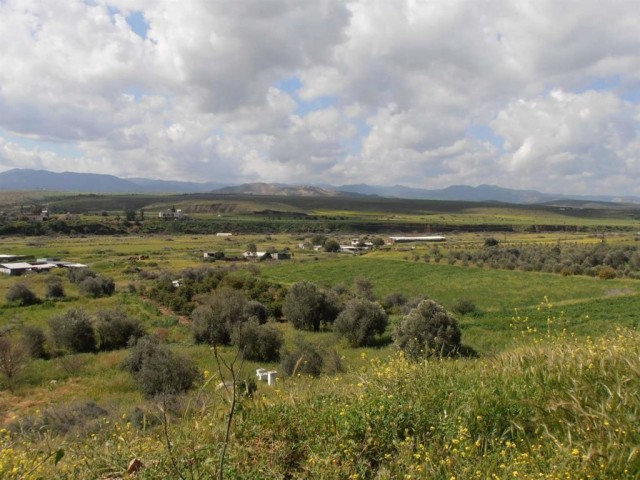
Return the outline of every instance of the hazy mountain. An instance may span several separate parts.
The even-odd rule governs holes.
[[[581,195],[548,194],[532,190],[521,190],[505,188],[493,185],[481,185],[476,187],[461,185],[457,185],[435,190],[412,188],[399,185],[391,186],[374,186],[363,184],[357,185],[345,185],[335,188],[339,191],[400,198],[457,201],[491,201],[524,204],[547,203],[569,199],[584,201],[628,203],[640,203],[640,197],[601,195],[597,196]]]
[[[336,196],[343,195],[347,192],[341,192],[331,189],[327,189],[315,186],[304,185],[296,186],[273,183],[249,183],[245,184],[217,189],[212,193],[227,194],[265,195],[290,196]]]
[[[112,175],[68,172],[58,173],[43,170],[21,169],[15,169],[0,173],[0,190],[41,190],[104,193],[136,193],[141,192],[184,193],[207,192],[225,185],[221,183],[212,182],[204,183],[156,180],[139,178],[123,179]]]
[[[56,173],[43,170],[21,169],[15,169],[0,173],[0,190],[32,190],[65,191],[95,193],[199,193],[211,192],[225,194],[305,196],[375,195],[385,197],[456,201],[491,201],[524,204],[544,203],[559,204],[571,200],[594,202],[640,203],[640,197],[604,195],[595,196],[581,195],[548,194],[532,190],[521,190],[505,188],[493,185],[481,185],[476,187],[461,185],[456,185],[441,189],[429,190],[398,185],[392,186],[376,186],[364,184],[333,186],[290,185],[275,183],[251,183],[235,186],[226,186],[222,183],[214,182],[201,183],[139,178],[124,179],[110,175],[68,172]]]

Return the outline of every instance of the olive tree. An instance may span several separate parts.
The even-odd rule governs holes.
[[[353,347],[370,346],[374,343],[375,335],[384,333],[388,323],[388,318],[386,313],[378,303],[363,299],[356,298],[349,301],[346,305],[344,310],[340,313],[335,322],[333,329],[340,336],[346,338],[350,345]]]
[[[248,315],[258,309],[254,304],[249,306],[246,298],[240,291],[227,287],[223,287],[216,290],[209,296],[203,299],[203,304],[195,308],[191,315],[193,322],[193,330],[195,341],[202,343],[208,343],[212,345],[228,345],[231,341],[231,335],[236,325],[243,323],[248,319]]]
[[[21,283],[17,283],[12,285],[7,292],[6,297],[7,301],[11,303],[16,303],[22,306],[26,306],[35,304],[39,301],[37,296],[25,285]]]
[[[254,318],[239,325],[237,325],[232,335],[232,343],[238,347],[244,359],[254,361],[271,362],[279,360],[280,356],[280,349],[283,343],[283,338],[282,333],[273,326],[269,324],[260,325]]]
[[[444,307],[432,300],[427,300],[422,301],[404,317],[403,321],[397,326],[394,332],[395,344],[411,358],[417,358],[434,355],[441,356],[454,356],[458,354],[461,344],[461,333],[456,320]]]
[[[72,308],[61,314],[55,316],[49,319],[50,334],[56,347],[61,349],[68,350],[73,353],[94,352],[96,345],[96,339],[94,329],[90,318],[85,310]]]
[[[321,289],[311,282],[306,281],[302,281],[293,285],[285,297],[283,304],[283,313],[286,319],[292,323],[295,328],[303,330],[319,331],[322,325],[327,325],[333,323],[338,314],[340,309],[336,298],[332,293]]]
[[[193,387],[196,381],[200,377],[200,373],[193,361],[186,357],[173,353],[168,346],[161,343],[156,337],[147,336],[141,338],[131,350],[129,355],[123,363],[123,368],[130,372],[140,390],[146,395],[150,396],[160,394],[172,394],[186,391]]]
[[[136,340],[144,335],[145,331],[138,320],[130,317],[122,310],[118,309],[102,310],[96,313],[96,330],[99,341],[99,350],[112,350],[124,348],[128,345],[131,340]]]

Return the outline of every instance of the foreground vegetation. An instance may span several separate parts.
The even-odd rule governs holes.
[[[0,478],[116,478],[123,476],[132,458],[142,460],[141,478],[235,478],[638,478],[640,346],[639,326],[640,286],[634,276],[635,242],[627,235],[606,237],[613,249],[630,253],[615,278],[516,268],[496,269],[463,260],[462,253],[483,252],[488,235],[459,234],[437,248],[443,257],[436,263],[432,245],[392,246],[355,256],[297,249],[297,243],[313,243],[307,234],[218,237],[208,236],[167,236],[3,238],[3,253],[24,253],[87,263],[96,275],[55,273],[0,278],[0,297],[10,300],[0,306],[0,330],[11,339],[25,333],[45,343],[42,358],[28,362],[10,383],[4,377],[0,394]],[[451,348],[452,359],[400,353],[391,343],[414,308],[420,305],[449,319],[455,315],[464,349]],[[602,248],[601,237],[563,235],[502,235],[497,248],[548,251],[558,246],[570,252]],[[259,250],[288,248],[295,253],[293,261],[238,261],[248,244]],[[297,289],[306,304],[318,302],[328,314],[306,323],[303,310],[286,300]],[[169,392],[156,374],[170,364],[181,364],[183,381]],[[71,312],[86,334],[82,346],[69,342],[61,322]],[[239,317],[254,338],[267,338],[275,350],[248,349],[246,339],[234,332]],[[274,387],[254,380],[256,367],[280,371]],[[238,311],[212,330],[221,314],[209,315],[234,299]],[[315,371],[307,366],[309,349],[319,353],[321,364]],[[225,261],[205,262],[202,251],[224,252]],[[154,368],[146,368],[139,360],[154,351]],[[127,339],[153,335],[133,350]],[[303,280],[315,285],[296,288]]]
[[[385,361],[371,360],[360,368],[337,377],[313,381],[303,377],[282,381],[277,389],[260,388],[251,398],[242,398],[228,448],[225,475],[235,478],[502,478],[636,478],[640,470],[638,412],[640,408],[640,335],[621,329],[596,340],[561,337],[528,337],[528,346],[518,346],[496,357],[477,360],[431,360],[412,363],[399,354]],[[167,430],[127,418],[116,420],[98,419],[82,433],[55,440],[46,434],[16,435],[3,431],[0,470],[4,478],[45,475],[49,478],[102,478],[121,473],[134,456],[143,462],[138,478],[210,478],[216,475],[224,442],[225,405],[211,400],[221,395],[205,384],[188,407],[179,412],[172,411]]]

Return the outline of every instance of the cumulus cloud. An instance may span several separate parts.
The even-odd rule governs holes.
[[[606,6],[597,0],[513,2],[455,0],[448,2],[365,0],[324,0],[303,4],[296,0],[194,0],[187,2],[147,0],[6,0],[0,3],[0,140],[5,131],[0,165],[114,173],[118,175],[195,180],[405,184],[436,188],[455,183],[498,183],[504,186],[605,193],[612,190],[638,193],[639,162],[640,40],[637,34],[640,11],[624,0],[609,1]],[[70,143],[77,152],[67,156],[50,145]]]
[[[584,190],[590,182],[596,182],[601,178],[620,175],[629,179],[627,187],[631,187],[640,172],[640,159],[638,121],[640,110],[637,105],[622,100],[612,93],[590,91],[580,94],[567,93],[560,90],[553,90],[548,95],[527,101],[521,100],[508,104],[492,123],[494,130],[505,138],[504,153],[499,163],[506,173],[520,179],[533,179],[540,184],[544,182],[560,191],[574,181]]]

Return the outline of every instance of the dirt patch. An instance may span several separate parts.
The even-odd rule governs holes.
[[[629,295],[634,293],[632,290],[628,289],[613,289],[608,291],[604,294],[608,297],[618,296],[625,295]]]

